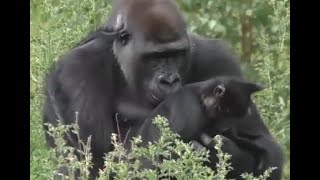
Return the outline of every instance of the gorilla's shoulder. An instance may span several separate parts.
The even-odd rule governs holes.
[[[240,65],[240,62],[234,51],[232,49],[227,42],[221,39],[209,38],[194,34],[189,34],[191,46],[192,60],[192,64],[194,73],[199,74],[204,74],[201,72],[212,72],[210,73],[206,73],[207,76],[226,75],[234,75],[238,77],[242,77],[243,76]]]
[[[58,79],[63,83],[67,82],[66,79],[70,78],[73,80],[68,81],[68,83],[79,80],[88,79],[94,79],[92,74],[98,75],[97,74],[101,75],[100,79],[111,73],[115,59],[113,54],[112,49],[105,45],[105,42],[101,41],[98,37],[97,39],[93,39],[89,41],[78,46],[72,48],[67,51],[57,59],[57,62],[53,63],[50,68],[47,77]]]
[[[223,51],[227,53],[230,53],[232,50],[230,46],[225,40],[221,39],[213,38],[209,37],[205,37],[197,34],[191,33],[189,33],[189,36],[191,44],[193,49],[202,50],[210,50]]]
[[[94,38],[90,40],[89,40],[84,43],[82,43],[72,48],[67,51],[61,56],[59,58],[57,65],[69,65],[67,64],[75,65],[80,63],[84,63],[88,65],[92,64],[96,64],[98,62],[108,62],[109,59],[114,59],[113,53],[112,50],[112,42],[106,42],[105,39],[101,38]]]

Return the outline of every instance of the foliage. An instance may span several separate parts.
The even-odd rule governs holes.
[[[290,62],[290,21],[289,10],[290,2],[286,0],[264,0],[260,1],[256,0],[225,1],[219,0],[214,1],[206,0],[197,1],[191,0],[177,0],[189,23],[190,30],[204,36],[222,38],[227,40],[236,53],[240,55],[244,71],[249,78],[264,84],[269,88],[255,96],[255,100],[263,118],[273,134],[283,147],[287,158],[284,179],[290,179]],[[43,80],[44,74],[57,59],[61,55],[87,34],[91,30],[96,28],[99,24],[103,23],[110,9],[110,1],[94,0],[84,1],[30,0],[31,27],[30,42],[31,49],[30,90],[30,113],[31,117],[30,156],[30,179],[51,179],[53,170],[64,164],[71,163],[53,155],[54,153],[45,147],[41,117],[43,101]],[[251,28],[243,30],[244,24],[241,20],[243,16],[249,19]],[[84,168],[74,161],[70,168]],[[243,38],[243,32],[250,32],[250,38]],[[172,161],[167,161],[165,168],[170,169]],[[249,48],[249,53],[243,54]],[[71,157],[73,151],[69,150]],[[177,169],[184,167],[180,165]],[[59,150],[62,151],[63,145]]]
[[[243,70],[249,79],[259,82],[267,87],[265,90],[255,95],[254,99],[263,118],[271,132],[282,145],[286,156],[286,165],[284,175],[284,179],[290,179],[290,102],[290,1],[286,0],[245,0],[231,1],[217,0],[213,1],[207,0],[196,1],[188,0],[178,0],[181,8],[185,13],[189,22],[191,27],[191,31],[205,36],[226,39],[237,54],[241,55],[241,62],[243,66]],[[248,39],[243,38],[244,32],[248,32]],[[243,20],[244,16],[250,24],[246,24]],[[250,50],[249,55],[244,50]]]
[[[173,176],[179,179],[207,179],[220,180],[227,179],[226,176],[229,171],[232,170],[232,166],[229,162],[231,155],[223,152],[221,148],[223,144],[221,136],[217,135],[214,139],[217,152],[218,161],[216,171],[202,164],[209,159],[209,151],[204,148],[198,151],[195,150],[192,144],[183,142],[178,134],[171,132],[167,119],[160,116],[154,118],[153,122],[160,130],[160,136],[159,140],[153,143],[149,142],[146,147],[140,146],[142,141],[140,136],[136,137],[130,142],[131,150],[125,149],[124,144],[118,140],[117,134],[112,134],[112,143],[114,146],[114,150],[105,155],[104,169],[100,169],[99,176],[99,180],[108,180],[113,173],[116,174],[115,179],[156,179]],[[66,179],[74,179],[74,172],[79,169],[81,179],[88,179],[88,170],[91,166],[90,162],[91,158],[90,147],[90,137],[86,144],[80,141],[79,144],[80,149],[76,149],[72,147],[66,146],[66,142],[63,138],[63,133],[70,131],[78,135],[79,129],[78,124],[68,125],[64,125],[60,123],[55,127],[49,125],[49,132],[56,141],[57,147],[53,151],[59,156],[53,157],[56,161],[56,169],[55,174],[58,174],[58,169],[65,166],[70,174],[66,176],[59,174]],[[246,173],[241,176],[248,180],[258,179],[265,180],[271,173],[274,168],[270,167],[264,174],[259,177],[255,177],[251,174]],[[154,170],[141,168],[141,160],[149,160],[155,168]],[[76,156],[75,152],[80,153],[80,156]],[[66,155],[64,158],[62,154]]]

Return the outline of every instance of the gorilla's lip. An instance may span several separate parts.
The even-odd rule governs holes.
[[[162,96],[158,95],[154,92],[151,92],[150,95],[150,97],[153,102],[154,103],[158,104],[159,103],[165,98],[162,98]]]
[[[157,97],[157,96],[152,93],[151,92],[151,96],[154,100],[159,101],[161,101],[161,99]]]

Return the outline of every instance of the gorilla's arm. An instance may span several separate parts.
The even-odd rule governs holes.
[[[203,128],[206,122],[206,119],[203,115],[203,113],[199,103],[198,96],[197,98],[191,89],[182,89],[170,95],[156,107],[146,119],[143,123],[139,130],[139,134],[141,135],[143,143],[153,142],[157,140],[160,136],[160,132],[158,128],[153,124],[152,120],[158,115],[162,116],[167,118],[170,127],[173,132],[179,134],[184,142],[190,142],[191,140],[198,139],[199,135],[199,130]]]
[[[44,117],[44,123],[49,123],[56,124],[57,113],[61,114],[59,116],[63,118],[62,121],[67,124],[76,122],[76,118],[80,127],[80,138],[85,141],[91,135],[91,146],[93,154],[93,162],[105,153],[111,150],[110,136],[114,131],[112,102],[113,94],[113,81],[112,76],[113,68],[112,64],[114,60],[110,49],[113,39],[105,35],[105,38],[93,39],[73,49],[61,58],[55,67],[51,71],[47,78],[47,82],[46,91],[49,95],[45,102]],[[76,136],[68,135],[68,142],[70,145],[77,143]],[[53,139],[46,135],[50,146],[54,146]],[[53,107],[59,107],[59,112]],[[100,165],[103,162],[94,162]],[[76,117],[76,112],[78,112],[78,116]]]
[[[252,140],[247,139],[253,144],[260,149],[259,154],[254,151],[250,151],[246,150],[245,146],[241,146],[237,144],[237,140],[230,141],[224,150],[231,154],[233,159],[233,166],[236,172],[250,171],[260,173],[270,167],[276,166],[278,169],[273,172],[272,179],[280,179],[283,163],[283,155],[278,143],[274,139],[263,122],[254,104],[252,102],[251,111],[243,120],[239,120],[242,122],[236,129],[244,135],[248,136],[253,135],[257,137],[256,139]],[[202,81],[211,77],[221,75],[230,75],[244,78],[237,58],[230,52],[232,52],[228,47],[224,45],[223,41],[217,40],[206,39],[199,37],[191,36],[192,47],[193,47],[192,53],[191,77],[189,83]],[[215,151],[214,147],[208,147],[213,152]],[[215,167],[215,161],[211,166]],[[202,144],[206,144],[203,141]]]
[[[249,173],[253,172],[255,176],[262,175],[267,168],[272,167],[277,167],[277,169],[272,172],[270,179],[281,179],[282,159],[281,153],[281,148],[276,144],[271,136],[265,135],[253,140],[248,141],[247,143],[251,143],[253,149],[248,148],[248,144],[243,144],[224,136],[222,136],[223,144],[222,149],[224,153],[232,154],[231,161],[231,165],[235,169],[228,174],[229,178],[234,178],[239,179],[241,174],[245,172]],[[216,154],[218,152],[214,149],[215,144],[212,138],[204,134],[201,137],[203,142],[208,149],[210,149],[210,162],[209,166],[215,168],[215,165],[218,161]],[[202,149],[204,146],[196,142],[194,143],[197,149]],[[265,148],[271,146],[274,148]]]
[[[116,111],[126,118],[128,118],[129,121],[133,123],[139,123],[143,121],[149,116],[152,111],[152,109],[148,107],[142,105],[134,101],[127,98],[118,98],[120,99],[116,100]]]

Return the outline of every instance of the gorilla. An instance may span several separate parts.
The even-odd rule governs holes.
[[[154,142],[160,138],[160,131],[152,122],[156,115],[160,115],[168,119],[170,128],[176,133],[180,135],[185,142],[189,142],[195,140],[201,141],[202,134],[213,136],[217,134],[222,134],[230,138],[237,139],[237,143],[249,148],[256,153],[260,153],[259,148],[248,140],[239,136],[239,132],[245,131],[242,129],[233,129],[237,123],[241,123],[241,120],[250,109],[251,94],[260,91],[265,88],[260,85],[230,76],[228,77],[219,76],[200,82],[188,84],[176,92],[168,95],[155,109],[149,117],[145,117],[147,110],[137,104],[127,104],[127,101],[122,101],[118,103],[118,112],[131,120],[136,120],[131,117],[138,117],[146,120],[142,122],[141,127],[137,134],[142,136],[142,145],[145,146],[150,142]],[[150,161],[145,159],[141,159],[145,168],[153,168]],[[244,168],[250,171],[251,166]],[[212,156],[211,160],[217,158]],[[198,145],[195,141],[194,145]]]
[[[77,121],[80,128],[79,136],[85,143],[90,135],[93,167],[90,174],[93,179],[97,176],[99,168],[103,167],[105,153],[112,151],[113,147],[111,143],[111,133],[118,133],[118,125],[123,138],[130,127],[133,135],[138,134],[141,124],[133,122],[129,127],[117,123],[117,106],[122,100],[139,104],[147,110],[156,111],[157,107],[167,96],[180,90],[183,85],[206,80],[213,77],[222,76],[233,76],[244,79],[238,60],[224,42],[220,40],[206,38],[195,35],[187,31],[187,26],[175,3],[171,0],[118,0],[114,2],[110,17],[101,27],[91,33],[62,56],[49,72],[45,80],[45,98],[43,117],[43,123],[57,124],[59,118],[64,124],[76,123],[75,112],[78,112]],[[283,162],[283,154],[279,145],[271,135],[259,114],[254,104],[250,101],[250,109],[245,116],[239,119],[240,123],[234,125],[235,130],[243,130],[238,134],[243,139],[250,142],[259,148],[259,154],[255,151],[248,151],[246,146],[241,146],[238,140],[225,136],[225,151],[232,155],[234,172],[253,172],[258,175],[270,167],[278,167],[271,178],[277,180],[281,178]],[[215,151],[211,144],[212,138],[204,133],[199,143],[211,150],[213,158]],[[77,137],[70,132],[66,134],[67,145],[77,147]],[[51,147],[55,147],[54,139],[46,134],[47,144]],[[215,169],[214,159],[209,165]],[[44,130],[48,130],[44,124]]]
[[[188,84],[176,92],[170,94],[152,111],[148,117],[141,117],[147,113],[145,113],[146,109],[138,110],[139,106],[126,105],[129,106],[123,112],[124,108],[118,110],[118,112],[131,120],[131,115],[145,119],[142,123],[138,133],[142,137],[143,143],[154,142],[160,137],[159,130],[153,125],[152,120],[155,116],[160,115],[168,119],[170,128],[176,133],[177,133],[187,142],[194,140],[200,141],[199,137],[203,132],[211,136],[222,133],[232,128],[236,123],[241,123],[241,119],[245,116],[248,111],[250,106],[250,95],[263,89],[263,87],[257,84],[249,82],[233,77],[222,77],[220,76],[199,82]],[[127,102],[121,102],[118,104],[124,104]]]

